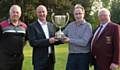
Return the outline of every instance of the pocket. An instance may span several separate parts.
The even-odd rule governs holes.
[[[106,38],[105,36],[106,44],[112,44],[112,36],[106,36]]]

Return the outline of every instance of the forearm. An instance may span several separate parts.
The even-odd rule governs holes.
[[[40,40],[30,40],[30,45],[33,47],[39,47],[40,48],[45,47],[49,47],[50,43],[49,44],[49,39],[42,39]]]
[[[70,43],[81,46],[87,46],[89,42],[92,35],[92,32],[87,32],[83,34],[82,37],[78,38],[70,38]]]
[[[70,38],[70,43],[73,44],[81,46],[87,46],[88,44],[88,40],[82,39],[76,39]]]

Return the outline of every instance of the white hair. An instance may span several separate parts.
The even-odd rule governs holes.
[[[20,14],[21,14],[21,7],[18,5],[12,5],[10,8],[9,13],[11,13],[14,8],[17,8]]]
[[[105,12],[109,15],[111,15],[109,10],[105,8],[103,8],[98,11],[98,16],[100,16],[101,12]]]

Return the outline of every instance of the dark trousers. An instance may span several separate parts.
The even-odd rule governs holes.
[[[93,55],[91,55],[90,60],[90,64],[93,65],[94,69],[95,70],[99,70],[98,67],[96,60]]]
[[[20,62],[8,64],[0,64],[0,70],[22,70],[22,64],[23,62],[22,61]]]
[[[73,53],[68,55],[68,59],[67,63],[66,70],[89,70],[89,64],[90,54],[88,53]]]
[[[97,64],[95,62],[94,66],[94,70],[99,70]]]
[[[46,65],[34,65],[34,70],[54,70],[54,65],[55,65],[52,61],[52,57],[50,56]]]

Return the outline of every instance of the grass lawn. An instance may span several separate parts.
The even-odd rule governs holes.
[[[65,45],[62,45],[56,46],[55,52],[56,50],[56,61],[55,70],[65,70],[67,59],[67,55],[68,51],[66,43]],[[24,53],[25,57],[23,66],[23,70],[33,70],[32,63],[32,57],[31,59],[32,53],[32,48],[27,44],[24,49]],[[94,70],[92,69],[90,68],[90,70]]]

